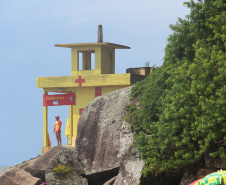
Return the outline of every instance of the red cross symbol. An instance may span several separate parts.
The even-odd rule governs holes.
[[[75,79],[75,83],[78,83],[79,85],[79,87],[81,87],[83,82],[84,83],[85,83],[85,79],[82,79],[82,76],[80,75],[79,74],[78,79]]]

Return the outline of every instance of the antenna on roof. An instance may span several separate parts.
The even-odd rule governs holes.
[[[98,25],[98,35],[97,42],[103,42],[103,36],[102,25]]]

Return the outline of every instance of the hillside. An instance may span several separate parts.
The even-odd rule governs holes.
[[[135,132],[135,140],[141,156],[146,162],[143,172],[146,174],[150,172],[154,174],[158,174],[162,172],[172,174],[182,170],[187,170],[204,164],[205,159],[210,161],[215,158],[220,159],[225,159],[226,121],[226,51],[226,15],[225,11],[226,5],[222,0],[198,0],[185,3],[186,7],[190,8],[190,13],[185,20],[179,19],[175,25],[169,25],[174,33],[169,36],[167,45],[165,49],[165,55],[163,65],[155,70],[150,76],[143,81],[136,84],[132,91],[131,98],[141,97],[141,109],[137,109],[132,103],[128,108],[130,115],[128,119],[131,121],[133,129]]]

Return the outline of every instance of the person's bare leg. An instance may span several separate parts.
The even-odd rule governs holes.
[[[56,146],[59,146],[59,138],[57,138],[57,141],[58,145]]]
[[[61,132],[59,132],[59,141],[61,147],[62,138],[61,140]]]
[[[59,136],[59,132],[56,132],[57,144],[58,147],[59,145],[60,140]]]
[[[55,134],[56,136],[57,142],[58,140],[57,132]]]

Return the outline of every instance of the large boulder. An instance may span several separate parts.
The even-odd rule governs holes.
[[[180,182],[180,185],[187,185],[191,183],[196,180],[197,180],[197,175],[195,174],[191,174],[185,173]]]
[[[33,177],[30,173],[26,172],[25,171],[21,169],[16,167],[12,167],[0,173],[0,185],[20,185],[24,184],[35,185],[40,185],[42,182],[40,178]]]
[[[77,154],[74,149],[67,149],[69,150],[64,150],[58,153],[51,162],[49,167],[45,174],[46,183],[49,185],[60,185],[64,184],[73,185],[88,185],[87,179],[81,176],[84,174],[83,166],[79,160],[78,161]],[[57,167],[60,165],[68,167],[71,169],[71,172],[63,175],[54,173],[53,169]]]
[[[130,147],[128,151],[123,157],[120,163],[120,171],[115,180],[114,185],[139,185],[141,182],[141,172],[143,168],[144,164],[144,162],[140,157],[139,153],[131,146]]]
[[[97,98],[88,104],[84,110],[78,122],[78,128],[76,142],[76,146],[78,153],[80,159],[84,165],[84,169],[87,174],[95,172],[100,172],[119,167],[121,158],[125,154],[132,143],[132,133],[129,124],[125,121],[123,119],[125,112],[124,108],[129,102],[129,96],[131,87],[121,89],[107,94]]]
[[[85,174],[84,173],[83,167],[80,161],[78,161],[77,154],[74,148],[70,148],[60,146],[56,146],[44,154],[28,161],[26,161],[21,164],[17,165],[17,168],[21,168],[20,169],[25,171],[35,177],[42,179],[43,182],[47,182],[48,185],[63,184],[67,182],[66,184],[77,185],[86,185],[88,184],[86,179],[79,175]],[[53,169],[59,165],[59,164],[63,165],[63,166],[71,168],[71,173],[66,174],[62,175],[58,175],[53,172]]]
[[[25,171],[31,174],[32,176],[40,178],[44,181],[45,181],[45,173],[49,173],[48,172],[50,169],[51,163],[54,158],[61,152],[64,151],[69,150],[68,148],[64,147],[56,146],[58,147],[54,147],[50,150],[44,154],[39,156],[35,158],[30,159],[29,161],[25,161],[21,164],[19,164],[15,167],[17,167],[24,170]]]
[[[100,97],[98,97],[87,105],[82,114],[78,122],[78,134],[76,140],[76,149],[77,149],[79,158],[83,164],[86,176],[90,184],[101,185],[105,183],[109,180],[118,175],[121,176],[116,178],[118,184],[126,178],[128,179],[132,175],[133,180],[136,179],[136,183],[139,184],[139,179],[141,175],[141,171],[144,163],[139,158],[139,154],[132,149],[133,139],[132,131],[130,125],[123,119],[126,114],[125,106],[130,103],[129,96],[131,91],[131,87],[127,87],[104,95]]]

